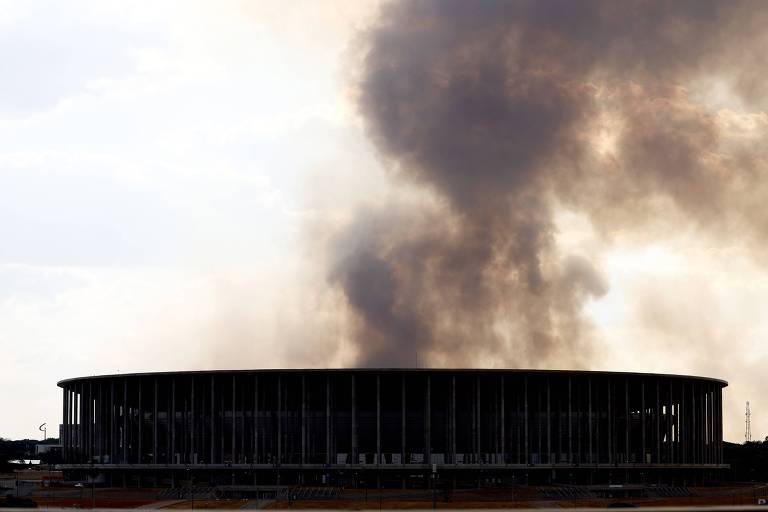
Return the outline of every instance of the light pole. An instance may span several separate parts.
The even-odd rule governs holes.
[[[194,487],[193,487],[190,475],[190,469],[188,463],[186,467],[187,483],[187,487],[189,490],[191,498],[191,509],[194,510]]]
[[[436,510],[436,481],[437,477],[436,464],[432,464],[431,482],[432,484],[432,508]]]

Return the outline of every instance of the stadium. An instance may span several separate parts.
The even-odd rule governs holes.
[[[167,487],[186,485],[285,485],[404,488],[428,488],[436,482],[455,488],[513,484],[647,484],[688,485],[717,480],[723,469],[722,446],[722,390],[728,382],[711,378],[656,374],[536,370],[410,369],[327,369],[319,370],[245,370],[123,374],[68,379],[57,383],[63,389],[62,432],[65,477],[72,479],[97,479],[111,485]]]

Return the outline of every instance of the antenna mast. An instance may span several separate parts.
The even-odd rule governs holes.
[[[745,419],[745,442],[748,443],[752,441],[751,432],[751,415],[749,401],[746,402]]]

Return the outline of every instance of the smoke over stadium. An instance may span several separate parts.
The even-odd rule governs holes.
[[[681,218],[708,237],[738,231],[756,251],[766,222],[759,198],[764,195],[766,146],[753,143],[766,135],[765,115],[754,117],[749,131],[742,128],[743,121],[714,108],[707,91],[718,90],[732,100],[759,110],[764,107],[764,29],[768,11],[751,2],[498,2],[425,1],[388,3],[364,38],[366,45],[357,100],[370,138],[398,185],[420,193],[361,209],[350,224],[334,235],[328,281],[341,291],[354,320],[351,327],[360,366],[410,366],[420,357],[434,365],[464,365],[485,356],[526,367],[555,361],[559,364],[586,368],[594,354],[590,326],[581,313],[585,302],[608,291],[598,264],[589,253],[568,253],[557,245],[556,212],[564,209],[584,215],[607,240],[617,231],[639,229],[650,219]]]

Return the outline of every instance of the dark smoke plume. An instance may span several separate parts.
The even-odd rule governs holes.
[[[766,2],[656,1],[494,1],[436,0],[388,3],[366,37],[367,46],[359,88],[359,104],[370,137],[396,178],[424,190],[426,198],[422,204],[405,201],[360,210],[355,221],[334,239],[335,262],[328,279],[341,290],[355,319],[354,336],[361,366],[411,366],[418,356],[434,365],[466,366],[478,362],[538,366],[556,360],[564,365],[589,366],[591,350],[589,327],[580,316],[585,300],[605,294],[606,286],[589,255],[567,255],[557,247],[554,214],[559,207],[582,212],[604,233],[641,224],[644,219],[676,211],[706,230],[724,229],[756,218],[754,201],[764,173],[765,153],[752,144],[727,144],[716,112],[695,98],[698,85],[722,80],[734,96],[751,105],[765,96]],[[751,228],[767,225],[750,221]]]

